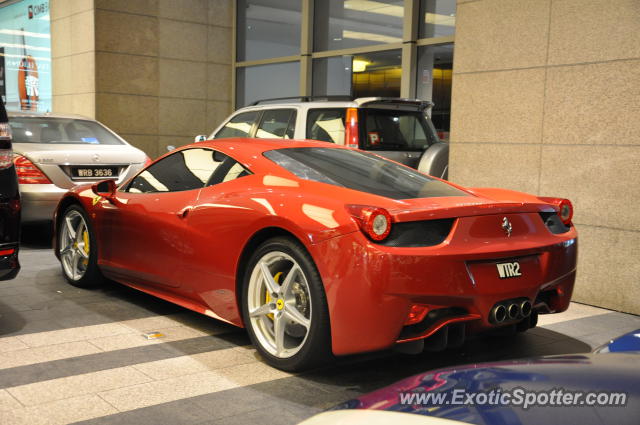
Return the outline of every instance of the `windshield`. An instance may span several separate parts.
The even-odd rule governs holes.
[[[330,184],[381,196],[393,199],[407,199],[448,196],[468,196],[466,193],[440,181],[409,168],[364,152],[346,149],[326,148],[317,148],[286,148],[265,152],[264,156],[300,178]]]
[[[13,133],[13,143],[73,144],[110,145],[122,145],[124,143],[104,127],[95,121],[64,118],[34,117],[11,117],[9,123]]]
[[[424,150],[437,141],[437,136],[431,124],[422,112],[414,111],[383,109],[363,108],[362,113],[365,123],[363,145],[365,150],[397,151],[420,151]]]

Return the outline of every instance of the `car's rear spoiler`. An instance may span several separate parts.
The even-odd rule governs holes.
[[[422,111],[434,107],[434,102],[417,99],[402,98],[382,97],[367,97],[365,98],[358,98],[353,100],[359,107],[366,106],[373,104],[400,104],[408,106],[413,106]]]

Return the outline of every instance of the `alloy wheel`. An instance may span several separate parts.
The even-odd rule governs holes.
[[[304,346],[311,328],[311,315],[312,301],[310,297],[309,283],[302,269],[296,260],[286,253],[278,251],[273,251],[266,254],[259,259],[252,271],[249,282],[247,303],[250,325],[260,345],[270,354],[278,358],[284,359],[292,357]]]
[[[60,256],[64,272],[68,278],[74,281],[80,280],[86,273],[89,262],[90,247],[89,232],[84,217],[76,210],[69,210],[62,221],[60,233]]]

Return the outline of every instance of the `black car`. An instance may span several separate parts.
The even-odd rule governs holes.
[[[21,206],[16,172],[13,161],[11,133],[5,108],[0,100],[0,280],[6,280],[14,278],[18,273],[20,266],[18,259],[20,224],[20,212]]]

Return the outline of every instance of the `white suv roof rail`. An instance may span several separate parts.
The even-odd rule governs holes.
[[[323,96],[298,96],[262,99],[254,102],[247,106],[254,106],[262,104],[275,104],[285,102],[303,102],[326,101],[333,101],[354,102],[358,107],[373,103],[398,103],[410,105],[413,105],[421,109],[426,109],[434,106],[433,102],[416,99],[389,97],[372,97],[354,98],[350,96],[342,95]]]
[[[258,100],[246,106],[254,106],[265,103],[276,103],[284,101],[310,102],[319,100],[332,101],[346,101],[350,102],[354,100],[351,96],[343,95],[328,95],[323,96],[296,96],[275,98],[271,98]]]

